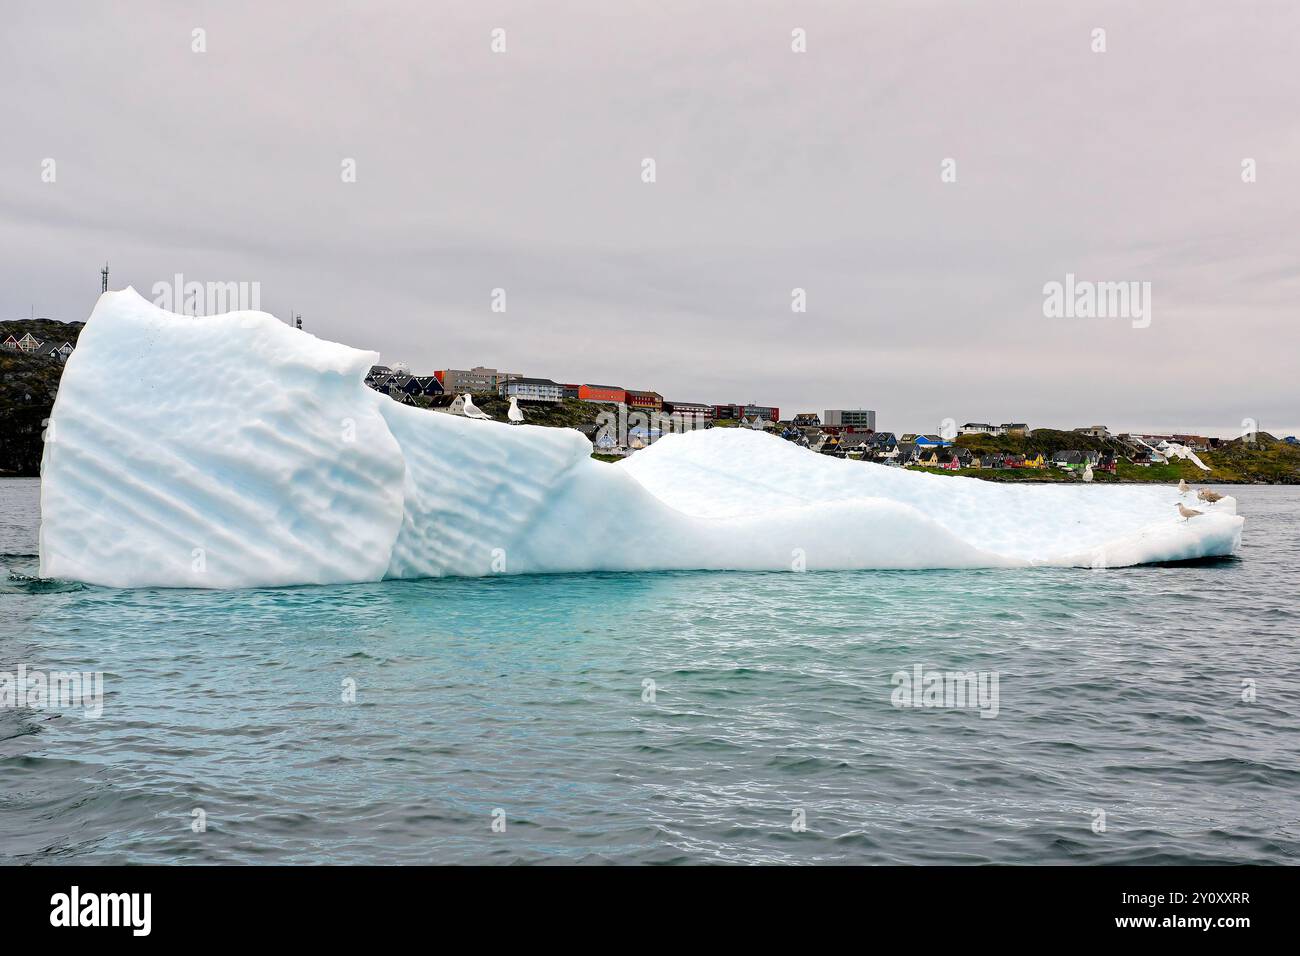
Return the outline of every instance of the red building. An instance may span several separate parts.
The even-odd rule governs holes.
[[[625,389],[611,386],[584,384],[579,386],[578,393],[578,398],[585,401],[602,402],[625,403],[627,399],[627,393]]]
[[[662,410],[663,400],[659,393],[651,391],[627,390],[625,402],[630,408],[643,411],[651,411],[658,412]]]

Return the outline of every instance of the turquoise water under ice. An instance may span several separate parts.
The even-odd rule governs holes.
[[[105,671],[104,715],[90,720],[76,711],[0,709],[0,861],[9,863],[296,862],[616,862],[1071,863],[1296,862],[1300,852],[1300,489],[1234,488],[1248,523],[1240,558],[1189,565],[1110,570],[601,574],[424,581],[237,592],[119,591],[35,581],[38,482],[2,480],[0,496],[0,669]],[[998,673],[998,716],[985,720],[976,709],[894,708],[891,675],[914,667]],[[193,832],[195,808],[206,813],[206,832]],[[342,702],[345,682],[355,681],[356,703]],[[1243,680],[1254,681],[1256,700],[1242,701]]]

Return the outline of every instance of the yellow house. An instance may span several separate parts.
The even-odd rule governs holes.
[[[1032,457],[1026,454],[1024,467],[1031,468],[1044,468],[1044,460],[1041,452]]]

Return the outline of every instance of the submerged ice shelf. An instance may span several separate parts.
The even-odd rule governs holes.
[[[256,311],[193,319],[162,311],[129,289],[102,295],[64,372],[47,434],[42,473],[41,576],[111,586],[233,587],[344,583],[425,576],[606,570],[728,569],[779,570],[1065,566],[1106,567],[1230,554],[1239,546],[1243,523],[1232,498],[1195,506],[1206,513],[1187,522],[1178,516],[1174,487],[1000,485],[969,478],[928,475],[816,455],[769,435],[723,428],[666,437],[616,466],[590,459],[590,443],[578,431],[470,420],[400,405],[362,384],[378,354],[321,340]]]

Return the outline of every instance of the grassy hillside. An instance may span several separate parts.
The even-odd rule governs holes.
[[[1144,482],[1173,483],[1182,478],[1191,483],[1243,483],[1258,482],[1300,484],[1300,446],[1286,443],[1267,433],[1261,433],[1253,445],[1237,439],[1197,455],[1212,471],[1204,473],[1190,461],[1177,460],[1164,465],[1139,466],[1123,459],[1133,451],[1116,439],[1098,439],[1072,432],[1037,428],[1030,437],[977,435],[959,436],[957,444],[977,452],[998,451],[1032,455],[1042,451],[1045,457],[1059,450],[1092,450],[1119,455],[1116,475],[1095,471],[1094,482]],[[1080,479],[1059,469],[1014,469],[1000,470],[968,469],[957,472],[927,469],[945,474],[962,474],[994,481],[1069,481]]]
[[[1212,469],[1209,480],[1231,483],[1238,482],[1268,482],[1294,484],[1300,483],[1300,446],[1286,443],[1267,433],[1260,433],[1253,447],[1242,440],[1235,440],[1200,456]]]
[[[976,453],[998,452],[1033,455],[1040,452],[1046,457],[1059,450],[1094,450],[1100,452],[1113,452],[1121,445],[1113,440],[1099,439],[1068,431],[1038,428],[1029,436],[1004,435],[996,436],[984,434],[959,436],[955,443]]]
[[[64,364],[44,355],[0,350],[0,476],[38,476],[42,450],[42,422],[50,415]],[[50,347],[68,341],[75,345],[84,323],[65,323],[45,319],[0,322],[0,342],[10,335],[20,338],[29,332]]]

